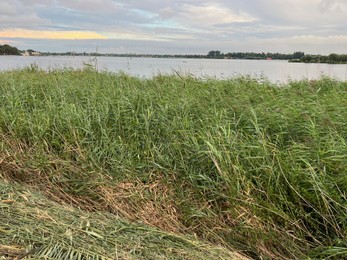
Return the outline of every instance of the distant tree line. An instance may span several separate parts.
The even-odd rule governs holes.
[[[265,59],[288,60],[293,59],[300,59],[304,57],[306,53],[302,52],[295,52],[292,54],[272,53],[267,52],[269,53],[261,52],[263,53],[247,52],[233,52],[223,53],[219,51],[211,51],[207,54],[207,58],[222,59],[254,59],[258,60]]]
[[[94,57],[94,56],[115,57],[124,57],[131,58],[136,57],[151,58],[200,58],[206,58],[206,55],[202,55],[196,54],[198,55],[192,54],[146,54],[126,53],[121,54],[113,53],[101,53],[91,52],[92,53],[83,52],[41,52],[41,55],[46,56],[90,56]]]
[[[270,53],[265,53],[243,52],[223,53],[220,51],[210,51],[207,55],[197,54],[147,54],[125,53],[121,54],[113,53],[99,53],[93,52],[89,53],[85,52],[65,52],[61,53],[57,52],[42,52],[41,55],[49,56],[53,56],[57,55],[62,56],[97,56],[120,57],[128,57],[130,58],[135,57],[158,58],[191,58],[200,59],[204,58],[217,59],[268,59],[268,58],[280,60],[284,60],[297,59],[299,60],[305,56],[305,52],[295,52],[292,54]]]
[[[284,60],[288,60],[291,62],[318,63],[343,64],[347,64],[347,54],[336,54],[334,53],[326,56],[324,55],[313,55],[298,51],[292,54],[288,54],[264,52],[259,53],[253,52],[233,52],[223,53],[217,50],[210,50],[207,55],[192,55],[188,54],[182,55],[172,55],[150,54],[137,54],[133,53],[123,54],[116,54],[112,53],[106,54],[92,52],[92,53],[81,52],[81,53],[74,52],[54,53],[47,52],[45,53],[39,53],[42,55],[55,55],[78,56],[99,56],[122,57],[141,57],[164,58],[192,58],[229,59],[238,59],[261,60],[267,59]],[[6,44],[4,45],[0,45],[0,55],[21,55],[21,53],[29,53],[30,55],[36,51],[30,49],[26,51],[21,51],[14,47]]]
[[[7,44],[3,45],[0,45],[0,55],[20,55],[20,51],[15,47],[13,47]]]
[[[297,62],[312,63],[320,63],[339,64],[346,64],[347,62],[347,55],[345,54],[336,54],[334,53],[326,56],[322,55],[306,55],[297,61]]]

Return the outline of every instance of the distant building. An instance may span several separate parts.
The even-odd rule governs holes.
[[[265,59],[267,60],[274,60],[270,57],[269,57],[267,58]]]
[[[35,52],[37,51],[32,52],[28,51],[24,51],[26,52],[22,53],[22,56],[39,56],[42,54],[39,52]]]
[[[39,56],[42,54],[39,52],[31,52],[30,55],[33,56]]]

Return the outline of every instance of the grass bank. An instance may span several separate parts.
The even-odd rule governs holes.
[[[33,259],[153,259],[247,259],[242,256],[227,249],[198,241],[194,236],[184,236],[164,231],[138,223],[132,223],[106,212],[90,212],[81,210],[75,207],[58,204],[49,200],[41,194],[28,189],[20,185],[14,185],[0,179],[0,256],[6,256],[10,259],[21,259],[26,257]]]
[[[140,222],[148,228],[152,227],[171,234],[194,236],[200,240],[232,251],[237,250],[253,258],[341,257],[347,255],[347,144],[347,83],[325,78],[317,81],[292,82],[285,86],[276,86],[245,77],[228,80],[198,80],[190,77],[158,76],[149,80],[91,70],[56,70],[48,72],[32,67],[22,70],[0,73],[0,180],[19,183],[40,191],[48,198],[63,205],[68,204],[82,211],[115,216],[133,223]],[[8,242],[15,241],[15,236],[10,232],[4,234]],[[22,238],[23,245],[32,247],[33,240]],[[8,211],[0,211],[1,218]],[[58,238],[54,241],[58,244],[63,243]],[[158,243],[158,252],[163,245]],[[142,249],[147,246],[139,242]]]

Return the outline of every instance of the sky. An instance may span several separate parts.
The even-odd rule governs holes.
[[[9,44],[23,50],[30,49],[53,52],[64,52],[68,51],[81,52],[155,54],[206,54],[211,50],[219,50],[223,52],[270,52],[291,53],[298,51],[313,54],[347,53],[347,0],[214,0],[84,0],[0,0],[0,44]]]

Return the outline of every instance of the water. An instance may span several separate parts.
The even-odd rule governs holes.
[[[149,78],[159,74],[189,74],[201,78],[213,77],[220,79],[233,77],[242,75],[256,77],[260,79],[266,78],[275,83],[285,83],[290,80],[313,79],[317,79],[323,76],[327,76],[341,80],[347,81],[347,65],[316,64],[290,63],[286,61],[250,60],[224,60],[204,59],[138,58],[108,57],[103,57],[63,56],[21,57],[23,56],[0,56],[0,71],[21,68],[35,64],[44,69],[65,68],[83,68],[84,64],[90,64],[97,67],[100,70],[105,70],[113,72],[118,72],[122,71],[135,76]]]

